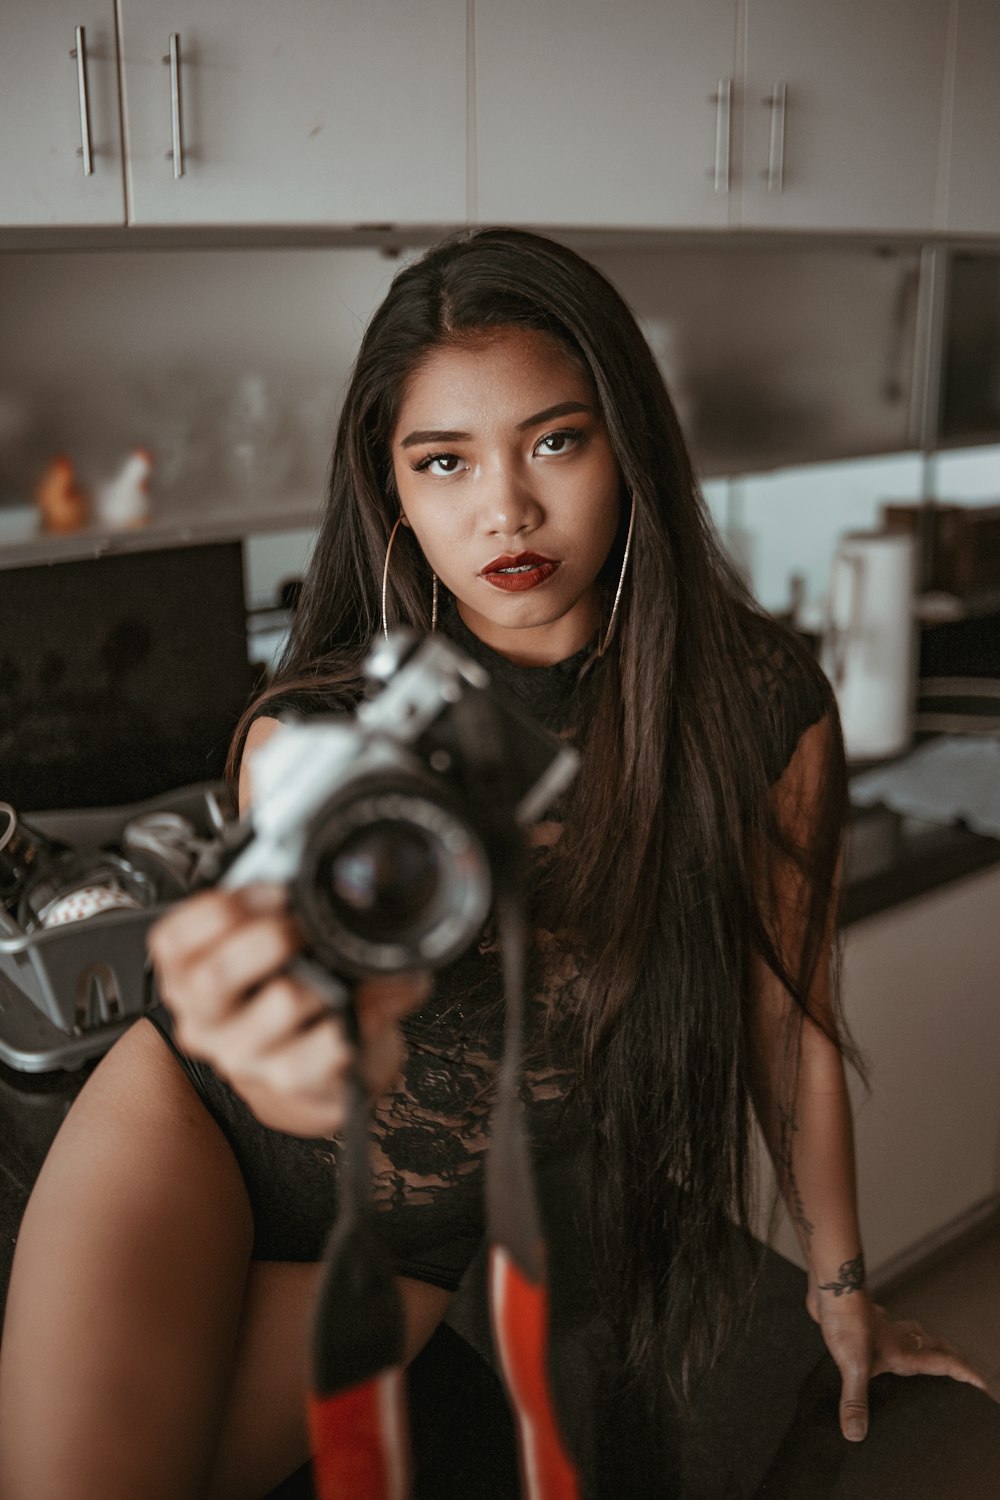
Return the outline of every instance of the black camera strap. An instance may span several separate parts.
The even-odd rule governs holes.
[[[515,817],[515,796],[503,740],[503,727],[487,690],[467,692],[453,709],[468,806],[476,810],[477,831],[488,851],[494,882],[494,908],[501,953],[506,1008],[504,1038],[490,1146],[485,1169],[486,1225],[489,1248],[489,1295],[494,1341],[518,1430],[524,1500],[580,1500],[580,1483],[559,1428],[549,1377],[549,1310],[545,1247],[519,1087],[525,1027],[524,979],[527,936],[524,845]],[[313,1329],[313,1391],[310,1401],[310,1424],[318,1500],[407,1500],[410,1490],[403,1362],[404,1323],[391,1260],[379,1236],[371,1196],[368,1151],[369,1103],[359,1077],[354,1078],[343,1148],[337,1220],[331,1235]]]
[[[525,899],[527,880],[524,839],[515,817],[516,797],[503,738],[503,723],[488,692],[469,693],[460,706],[458,725],[464,760],[475,783],[469,787],[471,805],[482,809],[480,831],[489,850],[494,881],[494,905],[504,981],[505,1030],[489,1153],[485,1165],[486,1226],[489,1249],[489,1300],[494,1344],[517,1425],[523,1495],[529,1500],[579,1500],[580,1484],[560,1431],[549,1375],[550,1312],[545,1243],[519,1086],[525,1038],[525,974],[528,933]]]

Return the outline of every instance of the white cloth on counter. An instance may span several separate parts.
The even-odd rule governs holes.
[[[880,804],[902,814],[933,823],[949,824],[961,821],[978,833],[1000,838],[1000,738],[990,735],[974,736],[939,736],[894,763],[865,772],[850,781],[850,797],[853,804],[864,807]]]

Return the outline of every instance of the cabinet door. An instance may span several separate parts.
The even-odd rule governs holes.
[[[999,233],[1000,229],[1000,97],[997,90],[1000,73],[1000,4],[995,0],[958,0],[953,113],[948,180],[947,229],[961,233]]]
[[[1000,1055],[1000,1009],[997,1004],[1000,939],[996,917],[1000,900],[1000,869],[992,869],[850,926],[844,936],[843,987],[845,1016],[870,1072],[870,1093],[849,1073],[854,1106],[860,1223],[868,1271],[878,1281],[904,1273],[983,1218],[1000,1193],[997,1141],[1000,1136],[1000,1096],[997,1089],[997,1060]],[[801,1264],[802,1258],[789,1221],[783,1217],[773,1243],[780,1252]],[[769,1170],[761,1144],[759,1157],[767,1183]],[[757,1231],[766,1235],[769,1227],[762,1212]]]
[[[288,224],[429,223],[465,221],[467,199],[467,57],[465,0],[425,0],[404,5],[395,0],[288,0],[281,6],[262,0],[121,0],[124,100],[128,146],[129,219],[134,224]],[[178,92],[183,175],[173,151]],[[177,37],[175,62],[170,61],[170,36]]]
[[[934,1248],[963,1225],[1000,1190],[997,1143],[1000,1138],[1000,1098],[997,1087],[1000,1029],[998,998],[1000,869],[967,879],[847,929],[843,979],[847,1018],[871,1066],[871,1096],[859,1097],[856,1124],[862,1233],[870,1269],[889,1269]]]
[[[731,83],[735,62],[736,0],[495,0],[476,0],[475,24],[478,220],[556,225],[725,227],[729,221],[728,161],[730,153],[724,103],[715,101],[720,81]]]
[[[107,225],[124,223],[114,0],[47,0],[44,5],[9,4],[4,7],[0,41],[0,222],[8,226]],[[82,29],[83,55],[76,58],[78,27]]]
[[[746,124],[741,222],[752,227],[895,231],[926,230],[933,228],[946,63],[949,0],[837,0],[747,0]]]

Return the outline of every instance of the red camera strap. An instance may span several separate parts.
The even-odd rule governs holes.
[[[316,1489],[320,1500],[408,1500],[411,1490],[403,1368],[403,1314],[389,1258],[379,1238],[370,1198],[367,1152],[367,1101],[357,1086],[345,1145],[339,1214],[330,1242],[313,1332],[313,1391],[309,1403]],[[497,907],[507,994],[507,1021],[490,1148],[486,1164],[486,1225],[490,1251],[488,1287],[494,1342],[517,1430],[523,1500],[580,1500],[581,1490],[576,1468],[561,1435],[549,1374],[550,1315],[544,1243],[518,1086],[523,1029],[523,919],[517,902],[498,896]]]
[[[520,1269],[503,1246],[494,1242],[490,1248],[489,1291],[494,1341],[517,1426],[523,1500],[579,1500],[581,1492],[576,1471],[562,1438],[549,1384],[548,1361],[550,1319],[547,1285],[533,1281]]]

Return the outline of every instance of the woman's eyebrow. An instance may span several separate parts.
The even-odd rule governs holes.
[[[594,409],[588,404],[571,400],[551,406],[525,419],[517,424],[517,430],[522,431],[539,424],[556,418],[574,413],[583,412],[594,415]]]
[[[576,400],[556,404],[526,418],[517,424],[516,430],[520,432],[546,421],[573,413],[582,412],[594,415],[594,408]],[[472,436],[466,430],[414,430],[401,440],[400,447],[405,448],[426,443],[440,443],[467,440]]]
[[[468,440],[472,435],[467,432],[452,430],[415,430],[402,439],[400,446],[404,448],[425,443],[440,443],[452,441]]]

